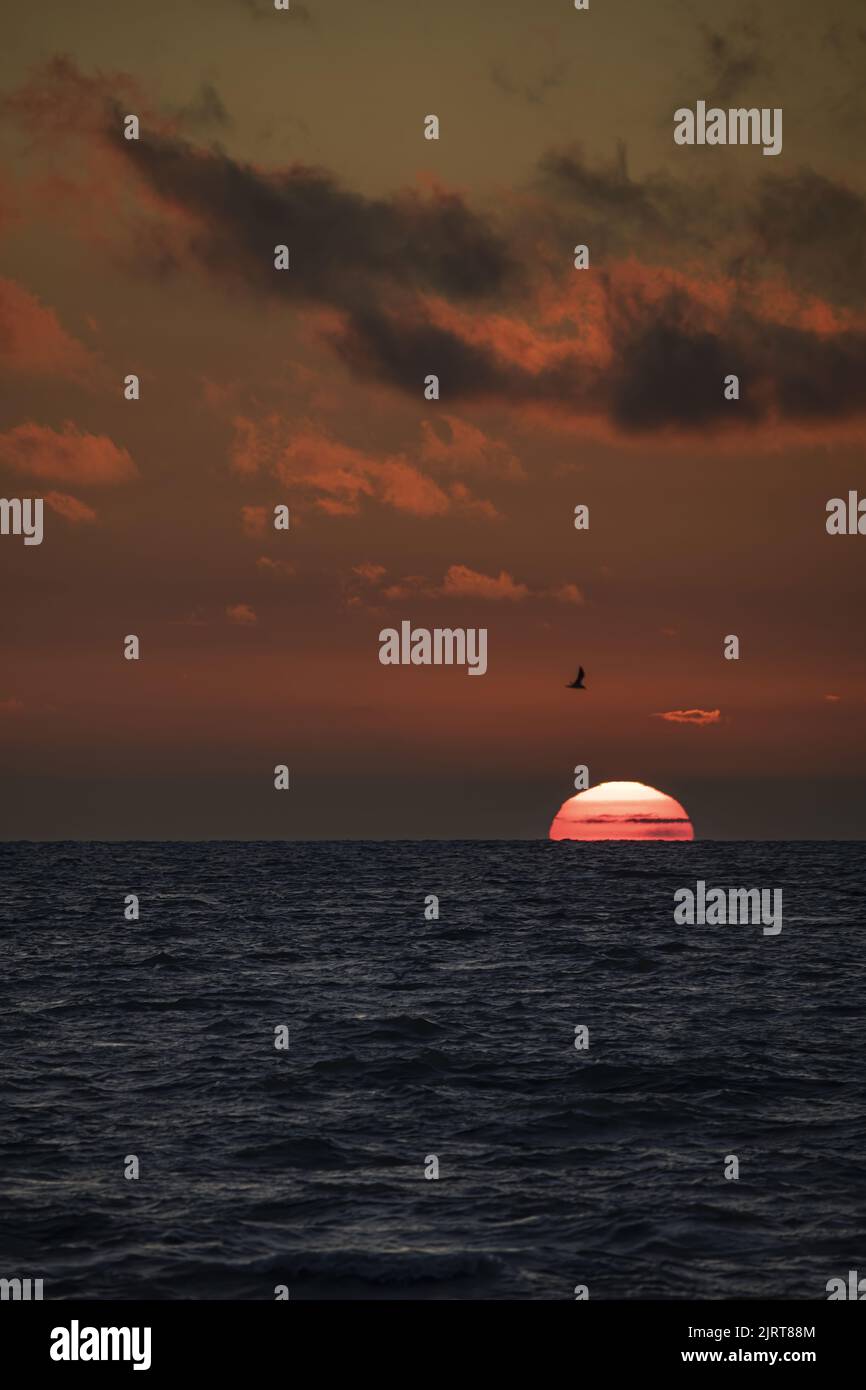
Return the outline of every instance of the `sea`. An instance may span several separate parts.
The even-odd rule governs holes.
[[[866,1267],[866,1118],[863,845],[851,842],[554,843],[547,841],[8,843],[0,845],[3,994],[0,1088],[0,1276],[43,1278],[45,1298],[491,1300],[825,1298],[827,1280]],[[677,925],[673,894],[697,885],[783,890],[782,932],[767,935],[760,924]]]

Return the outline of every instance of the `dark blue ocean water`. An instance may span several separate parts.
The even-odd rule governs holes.
[[[614,845],[484,842],[0,845],[4,997],[0,1091],[0,1275],[45,1278],[45,1296],[273,1299],[275,1284],[287,1284],[292,1297],[569,1299],[582,1283],[593,1297],[824,1297],[827,1279],[866,1267],[866,1123],[863,848],[860,844],[717,843]],[[783,932],[764,937],[759,926],[675,926],[672,893],[701,879],[713,886],[782,888]],[[125,894],[140,895],[141,920],[124,921]],[[440,920],[424,920],[425,895],[439,895]],[[289,1052],[275,1051],[274,1028],[289,1026]],[[575,1025],[589,1027],[589,1051],[574,1049]],[[739,1156],[740,1180],[723,1179],[728,1154]],[[124,1158],[138,1156],[140,1179],[124,1179]],[[439,1157],[439,1181],[424,1179],[426,1156]]]

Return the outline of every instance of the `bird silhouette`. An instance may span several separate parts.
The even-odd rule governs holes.
[[[566,688],[583,690],[587,687],[583,684],[585,675],[584,668],[580,665],[576,680],[568,684]]]

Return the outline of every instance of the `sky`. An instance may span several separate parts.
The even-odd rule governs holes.
[[[0,836],[7,838],[543,838],[583,764],[591,781],[646,782],[681,802],[699,838],[861,838],[866,830],[866,654],[862,637],[866,537],[826,534],[827,501],[866,491],[866,186],[861,153],[866,132],[866,19],[857,0],[706,3],[593,0],[585,13],[563,0],[309,1],[278,13],[267,0],[46,0],[38,6],[11,0],[0,55],[0,496],[45,498],[43,544],[0,534]],[[783,109],[783,151],[674,144],[674,110],[697,104]],[[407,620],[417,627],[486,628],[488,670],[380,665],[380,632]],[[140,400],[123,398],[127,374],[140,376]],[[139,636],[140,660],[123,659],[126,635]],[[274,269],[275,245],[289,246],[290,269]],[[123,139],[126,115],[139,117],[139,140]],[[729,373],[740,377],[740,400],[723,397]],[[277,505],[290,508],[290,529],[272,527]],[[288,791],[273,788],[278,764],[291,769]],[[575,245],[589,246],[589,268],[574,269]],[[439,400],[424,399],[429,373],[440,377]],[[439,117],[439,140],[424,139],[427,115]],[[589,529],[574,529],[576,506],[589,508]],[[723,656],[728,636],[739,637],[739,660]],[[566,689],[583,664],[587,690]]]

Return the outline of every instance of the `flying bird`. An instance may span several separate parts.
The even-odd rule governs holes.
[[[583,684],[585,675],[584,668],[580,665],[576,680],[568,684],[566,688],[583,690],[587,687]]]

